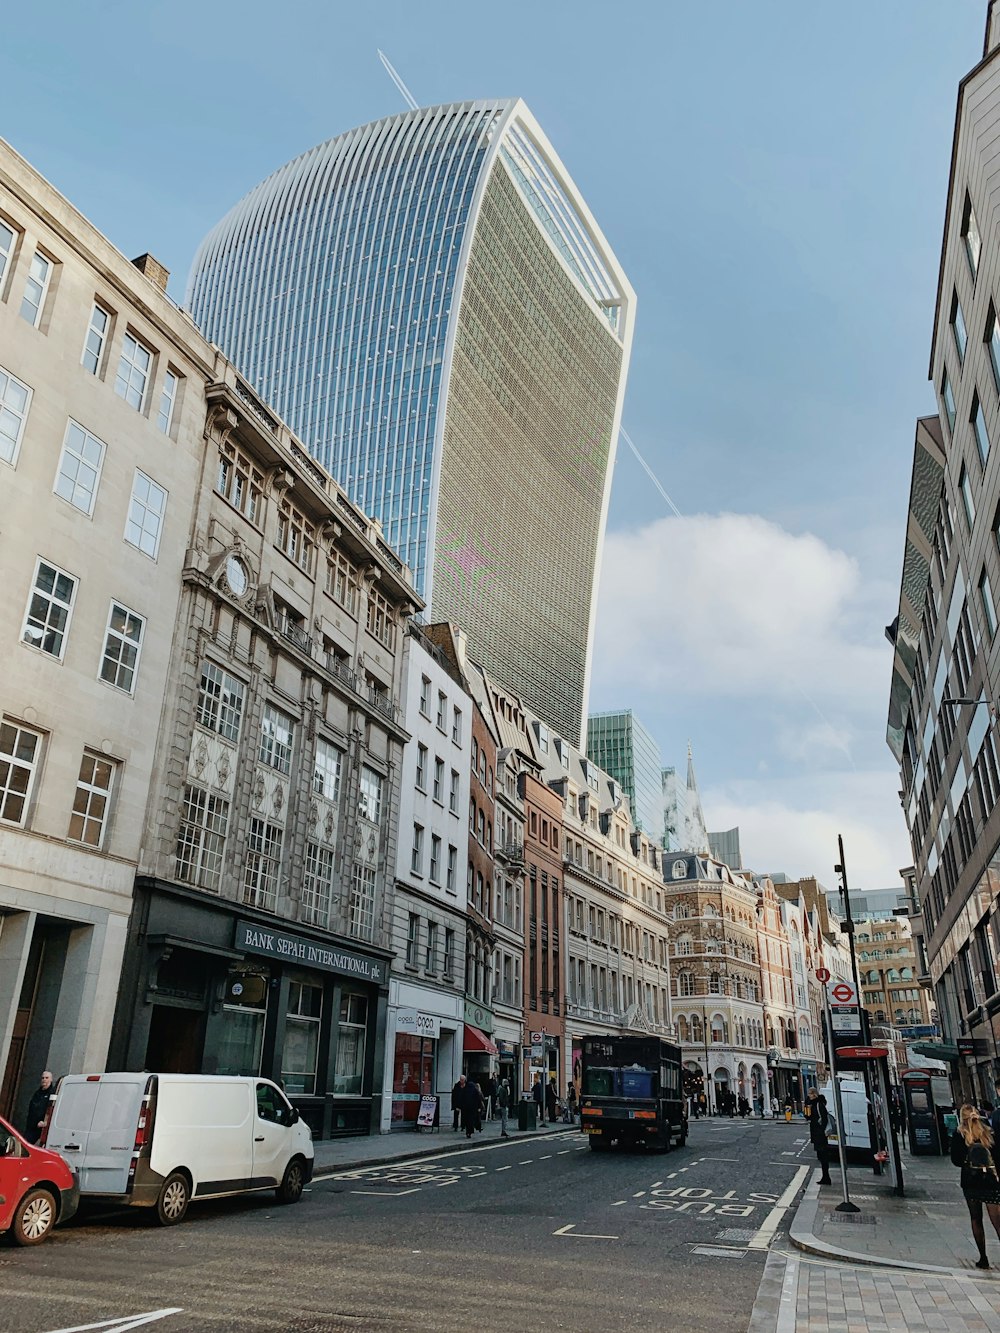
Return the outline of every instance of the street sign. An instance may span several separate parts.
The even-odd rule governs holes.
[[[867,1046],[859,1046],[857,1047],[840,1047],[837,1051],[838,1059],[863,1060],[885,1058],[888,1054],[887,1048]]]
[[[833,1011],[831,1015],[832,1031],[836,1033],[850,1034],[855,1033],[860,1034],[861,1030],[859,1014],[855,1008],[847,1011]]]
[[[821,967],[816,970],[816,978],[821,984],[825,984],[831,980],[831,974],[828,968]]]
[[[544,1031],[533,1031],[531,1034],[531,1044],[535,1045],[543,1043],[544,1039]]]
[[[829,997],[832,1004],[845,1006],[858,1004],[858,997],[857,992],[853,984],[842,979],[829,985]]]

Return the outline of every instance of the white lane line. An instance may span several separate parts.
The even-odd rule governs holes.
[[[652,1183],[650,1187],[652,1189],[658,1188],[664,1182],[660,1181],[657,1181]]]
[[[734,1163],[738,1163],[741,1159],[730,1159],[714,1157],[707,1157],[698,1160],[705,1161],[723,1162]]]
[[[106,1330],[106,1333],[121,1333],[182,1312],[182,1307],[171,1307],[132,1316],[121,1316],[117,1318],[54,1331],[54,1333],[84,1333],[88,1330]]]
[[[749,1242],[749,1248],[755,1250],[768,1250],[783,1215],[794,1199],[803,1181],[808,1175],[811,1168],[807,1166],[801,1166],[797,1170],[793,1179],[767,1216],[756,1234]]]
[[[573,1238],[604,1239],[616,1240],[620,1237],[616,1235],[597,1234],[591,1233],[576,1233],[575,1228],[576,1224],[568,1224],[552,1233],[553,1235],[566,1236]]]
[[[615,1202],[610,1206],[622,1206],[627,1204],[628,1200],[620,1200]]]
[[[495,1172],[499,1172],[508,1170],[512,1169],[512,1165],[508,1165],[495,1169]]]
[[[550,1154],[544,1154],[539,1157],[538,1161],[539,1160],[549,1160],[554,1155]]]
[[[420,1187],[399,1191],[354,1190],[350,1191],[352,1194],[363,1195],[368,1195],[382,1197],[401,1197],[418,1192]],[[451,1184],[456,1182],[450,1181],[445,1184]]]
[[[669,1173],[667,1179],[672,1179],[676,1177],[677,1173],[678,1172],[671,1172],[673,1173]]]
[[[646,1193],[646,1190],[641,1190],[635,1193],[631,1196],[634,1198],[644,1197]]]
[[[679,1169],[680,1173],[684,1173],[685,1172],[689,1169],[688,1167],[684,1167]]]
[[[789,1151],[782,1152],[782,1156],[795,1156],[799,1154]]]
[[[556,1155],[569,1155],[572,1150],[568,1149],[566,1150],[562,1150]]]
[[[536,1159],[525,1159],[517,1163],[521,1165],[527,1164],[531,1164]]]

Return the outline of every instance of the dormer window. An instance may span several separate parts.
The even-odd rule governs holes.
[[[687,875],[687,860],[679,859],[673,862],[672,869],[672,878],[676,880],[686,879]]]

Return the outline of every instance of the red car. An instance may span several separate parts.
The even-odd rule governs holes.
[[[0,1233],[10,1231],[18,1245],[34,1245],[43,1241],[55,1225],[72,1217],[79,1205],[79,1185],[75,1174],[59,1154],[30,1144],[0,1117]]]

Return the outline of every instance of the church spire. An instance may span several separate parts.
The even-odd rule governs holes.
[[[682,846],[683,850],[710,855],[710,845],[694,768],[692,746],[688,741],[688,753],[685,812]]]

